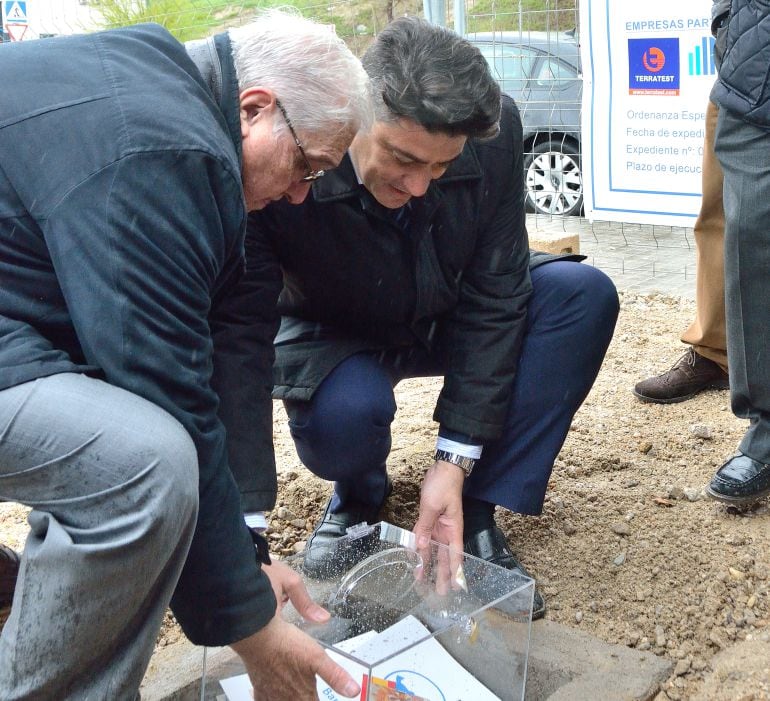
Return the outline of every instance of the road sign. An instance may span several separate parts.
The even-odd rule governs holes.
[[[4,28],[11,42],[16,42],[22,40],[28,28],[28,25],[22,24],[10,23],[12,24],[6,24]]]
[[[28,26],[27,9],[27,4],[26,0],[3,0],[3,25],[9,25],[18,24]]]

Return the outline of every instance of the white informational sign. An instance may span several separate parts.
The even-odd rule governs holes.
[[[582,132],[585,214],[590,219],[684,226],[692,226],[701,204],[701,169],[708,98],[716,76],[713,39],[710,32],[710,3],[705,0],[648,0],[642,4],[604,0],[580,0],[580,38],[584,75]]]

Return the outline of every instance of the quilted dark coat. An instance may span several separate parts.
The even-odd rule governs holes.
[[[770,129],[770,0],[731,0],[729,16],[718,31],[717,44],[724,47],[717,81],[710,98],[720,106],[737,114],[746,122],[763,129]],[[715,12],[725,3],[720,0],[714,4]]]

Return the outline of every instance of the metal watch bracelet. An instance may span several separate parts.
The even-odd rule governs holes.
[[[459,466],[464,472],[466,477],[470,475],[475,465],[476,460],[473,458],[464,456],[444,450],[436,449],[434,456],[434,461],[443,461]]]

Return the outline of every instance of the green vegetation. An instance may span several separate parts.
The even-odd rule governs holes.
[[[357,53],[362,52],[377,32],[392,18],[406,14],[421,15],[423,9],[422,0],[351,0],[322,2],[318,0],[242,0],[238,3],[224,0],[100,0],[98,7],[104,18],[103,27],[114,27],[145,22],[155,22],[164,26],[182,41],[203,37],[242,21],[259,8],[294,6],[306,16],[334,25],[339,35],[345,37]],[[529,31],[536,30],[563,31],[575,27],[577,20],[576,0],[468,0],[466,7],[466,31],[511,30]],[[452,25],[453,1],[447,0],[448,23]]]
[[[542,30],[553,31],[566,31],[577,27],[577,0],[502,0],[477,0],[466,5],[466,27],[468,32],[499,30],[509,30],[525,32]]]

